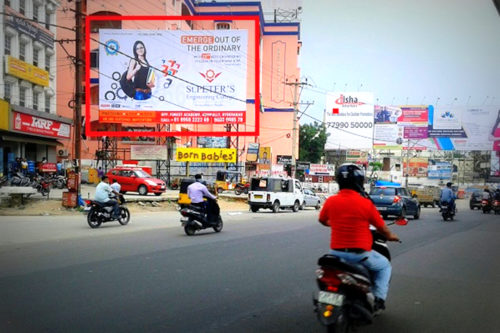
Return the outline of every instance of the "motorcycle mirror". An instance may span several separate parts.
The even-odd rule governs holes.
[[[408,224],[408,220],[404,217],[399,217],[395,220],[395,224],[400,226],[404,226]]]

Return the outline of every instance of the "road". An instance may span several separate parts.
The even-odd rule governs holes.
[[[274,214],[267,211],[224,214],[225,229],[219,234],[207,231],[188,238],[181,229],[177,212],[134,214],[129,225],[121,226],[117,223],[109,223],[96,230],[88,228],[84,216],[46,217],[0,217],[0,332],[323,332],[313,313],[311,296],[316,287],[314,274],[317,258],[327,250],[330,231],[317,223],[317,211],[308,210],[297,213],[285,212]],[[500,261],[493,256],[500,251],[500,216],[488,215],[466,209],[462,200],[456,222],[440,221],[437,209],[423,209],[421,219],[412,221],[405,227],[391,226],[400,236],[404,243],[390,243],[393,258],[393,277],[386,311],[371,326],[360,328],[357,332],[496,332],[500,326]]]

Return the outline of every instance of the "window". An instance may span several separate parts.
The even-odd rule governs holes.
[[[51,59],[50,54],[49,56],[46,52],[45,63],[45,70],[50,72],[50,61]]]
[[[45,15],[45,25],[46,29],[50,30],[50,17],[51,19],[50,13],[47,12]]]
[[[24,87],[20,87],[19,101],[19,105],[25,107],[26,105],[26,90],[28,90]]]
[[[5,49],[5,53],[6,55],[10,55],[11,53],[11,45],[12,37],[8,35],[5,35],[5,43],[4,47]]]
[[[5,82],[4,89],[4,100],[9,101],[10,101],[11,95],[11,85],[9,83]]]
[[[370,195],[381,195],[392,196],[396,195],[396,190],[395,188],[391,188],[379,187],[380,188],[375,187],[370,191]]]
[[[217,22],[216,25],[216,30],[230,30],[230,23],[224,22]]]
[[[20,60],[25,61],[26,48],[26,44],[24,42],[20,41],[19,46],[19,58]]]
[[[33,20],[36,22],[38,22],[39,18],[38,16],[39,10],[39,6],[35,4],[33,4]]]
[[[26,1],[24,0],[19,0],[19,12],[23,15],[25,15]]]
[[[50,113],[50,109],[51,97],[47,95],[45,97],[45,112]]]
[[[34,110],[38,110],[39,98],[39,93],[38,93],[34,91],[33,94],[33,108]]]
[[[38,67],[39,50],[35,48],[33,50],[33,65]]]
[[[90,56],[91,68],[98,68],[99,66],[99,53],[98,49],[97,49],[90,51]]]

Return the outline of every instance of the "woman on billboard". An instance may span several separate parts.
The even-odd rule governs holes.
[[[139,40],[135,42],[133,47],[134,59],[131,59],[129,65],[126,77],[128,81],[133,81],[133,85],[135,89],[135,93],[133,97],[136,100],[148,100],[151,96],[151,90],[154,86],[155,77],[154,73],[154,69],[150,67],[146,57],[146,49],[144,43]]]

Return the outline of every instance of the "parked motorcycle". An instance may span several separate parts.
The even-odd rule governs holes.
[[[35,178],[32,184],[33,189],[34,188],[40,193],[44,196],[48,195],[50,192],[50,182],[46,179],[40,176],[39,176]]]
[[[181,223],[184,228],[186,235],[190,236],[194,235],[196,231],[202,230],[208,228],[213,228],[215,232],[220,232],[223,227],[223,223],[222,219],[220,215],[220,208],[216,200],[208,199],[208,207],[205,211],[202,207],[196,206],[191,204],[186,207],[181,209],[180,212],[182,216]],[[206,211],[210,211],[211,220],[208,219],[208,215]]]
[[[20,172],[16,172],[13,176],[10,181],[10,186],[29,186],[31,183],[31,179]]]
[[[455,215],[456,211],[449,203],[445,202],[441,202],[441,210],[442,216],[444,221],[451,220],[453,220]]]
[[[87,200],[87,204],[90,208],[89,212],[88,210],[87,221],[91,228],[98,228],[103,223],[117,221],[122,225],[128,224],[130,219],[130,213],[127,207],[125,207],[123,202],[119,201],[119,208],[120,212],[119,213],[120,217],[117,219],[113,218],[113,206],[107,206],[97,201],[91,200]]]
[[[370,273],[365,267],[360,264],[349,263],[339,257],[329,254],[327,254],[319,258],[318,263],[319,267],[316,271],[317,283],[320,290],[313,295],[313,302],[319,321],[327,328],[327,332],[332,332],[339,333],[348,332],[355,327],[372,323],[375,313],[375,298],[372,292],[372,282]],[[386,238],[375,230],[371,230],[373,238],[372,250],[376,251],[383,255],[390,261],[391,259],[390,253],[386,243]],[[404,218],[399,218],[395,223],[399,225],[405,225],[409,222]]]
[[[486,199],[482,199],[481,204],[482,210],[484,214],[489,214],[492,209],[492,204],[491,200]]]
[[[492,208],[494,212],[495,215],[500,214],[500,200],[497,199],[493,201]]]
[[[240,195],[241,193],[248,194],[249,189],[250,185],[250,183],[244,183],[246,184],[241,183],[237,183],[234,190],[236,195]]]

